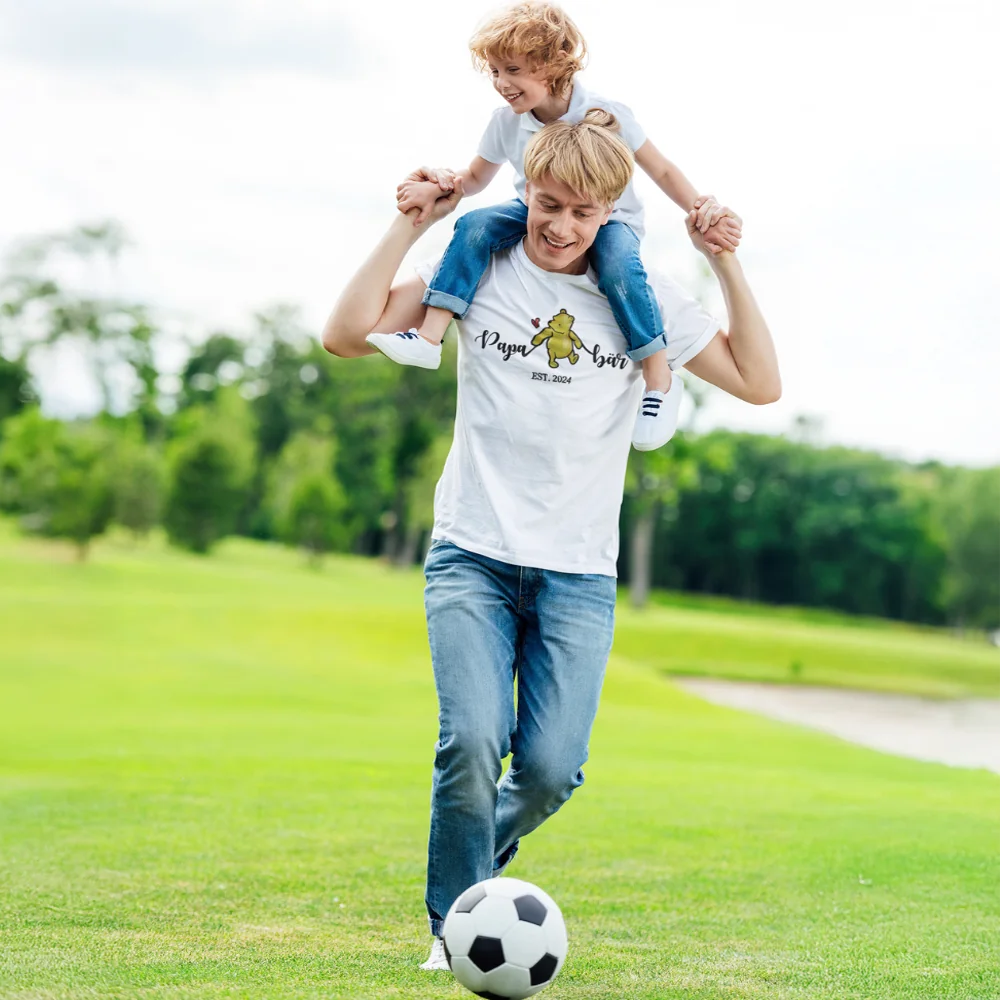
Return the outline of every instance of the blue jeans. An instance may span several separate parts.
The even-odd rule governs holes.
[[[598,287],[607,298],[615,319],[627,342],[629,359],[638,361],[666,347],[666,341],[660,310],[640,258],[638,237],[627,223],[611,220],[599,229],[590,251],[591,260],[598,275]],[[527,207],[518,198],[507,203],[471,211],[458,218],[453,236],[423,298],[423,304],[448,310],[462,318],[467,311],[492,254],[521,242],[526,233]]]
[[[512,565],[473,553],[448,542],[435,540],[426,560],[425,607],[439,709],[439,732],[433,770],[426,901],[432,933],[440,935],[443,920],[455,899],[469,886],[484,879],[516,852],[519,839],[556,812],[585,778],[582,772],[613,635],[616,579],[605,575],[561,573]],[[512,753],[511,764],[501,781],[502,759]]]

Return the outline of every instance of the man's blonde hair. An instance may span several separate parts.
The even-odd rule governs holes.
[[[585,42],[578,28],[563,10],[554,4],[537,0],[529,0],[509,7],[488,19],[479,27],[469,43],[474,65],[480,71],[487,72],[491,61],[507,58],[525,58],[533,71],[543,69],[548,77],[550,94],[561,97],[571,88],[574,74],[583,67],[587,53]]]
[[[633,152],[618,134],[620,126],[614,115],[600,108],[591,108],[580,122],[574,124],[560,120],[547,125],[536,133],[527,145],[524,156],[524,174],[527,181],[536,182],[548,176],[566,185],[579,195],[595,199],[599,204],[610,205],[619,199],[630,181],[634,170]]]

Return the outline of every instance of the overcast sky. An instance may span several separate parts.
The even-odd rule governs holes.
[[[848,0],[819,6],[795,0],[703,0],[654,6],[642,0],[569,0],[566,6],[588,39],[592,60],[583,80],[592,89],[631,105],[652,140],[702,189],[737,209],[746,221],[741,258],[777,342],[785,387],[781,402],[760,409],[718,396],[701,423],[781,433],[802,413],[823,420],[823,441],[870,447],[908,458],[979,464],[1000,462],[1000,281],[1000,155],[995,68],[1000,37],[1000,5],[986,0]],[[420,163],[462,166],[472,157],[497,96],[469,64],[466,39],[493,3],[434,4],[292,0],[0,0],[0,247],[24,236],[109,217],[122,221],[136,242],[122,275],[124,289],[202,327],[245,325],[252,310],[278,300],[298,303],[317,333],[342,284],[391,221],[397,180]],[[684,237],[681,213],[642,176],[639,187],[647,202],[646,262],[696,287],[698,259]],[[66,359],[46,380],[53,407],[65,413],[88,405],[87,385]],[[468,208],[512,197],[511,176],[505,170]],[[419,258],[440,252],[451,228],[444,222],[414,251]]]

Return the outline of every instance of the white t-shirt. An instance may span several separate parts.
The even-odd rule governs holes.
[[[626,357],[627,346],[592,270],[583,276],[548,272],[531,263],[521,243],[494,255],[459,330],[457,411],[453,443],[436,490],[433,537],[510,564],[571,573],[616,575],[619,515],[632,430],[642,389],[641,367]],[[679,368],[698,354],[713,338],[721,325],[666,277],[649,273],[665,324],[671,368]],[[416,269],[423,282],[430,282],[436,265],[427,262]]]
[[[545,126],[530,112],[517,114],[508,106],[503,106],[494,112],[479,145],[478,156],[498,165],[509,161],[515,172],[515,186],[520,200],[525,203],[524,153],[529,140]],[[582,120],[591,107],[600,107],[615,115],[621,127],[621,136],[634,153],[646,142],[646,135],[627,106],[586,91],[577,79],[574,83],[568,110],[560,120],[576,123]],[[611,218],[628,223],[641,239],[644,233],[644,220],[643,207],[631,181],[616,204]]]

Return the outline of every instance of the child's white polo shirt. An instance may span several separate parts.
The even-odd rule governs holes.
[[[515,170],[515,185],[519,199],[525,203],[524,153],[527,145],[535,133],[545,126],[530,112],[517,114],[508,106],[503,106],[494,112],[480,142],[478,155],[492,163],[501,164],[508,161]],[[634,153],[646,142],[646,134],[627,106],[588,91],[575,80],[568,110],[559,120],[575,123],[581,121],[589,109],[596,107],[609,111],[617,118],[621,128],[621,136]],[[623,194],[616,203],[612,218],[628,223],[641,239],[644,233],[643,207],[631,180]]]

